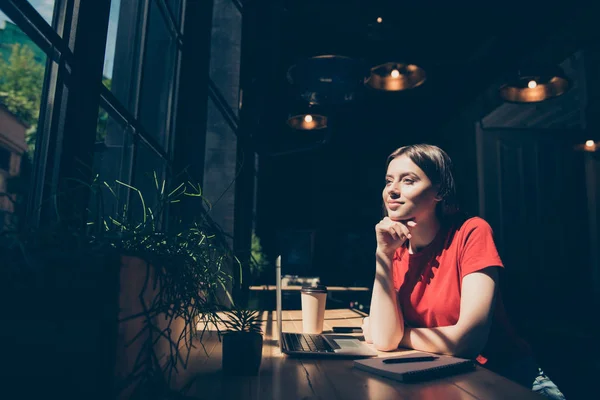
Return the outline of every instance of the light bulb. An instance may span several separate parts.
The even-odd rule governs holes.
[[[532,89],[537,87],[537,82],[534,80],[532,80],[528,82],[528,87]]]
[[[378,17],[376,21],[378,22],[376,23],[382,23],[382,18],[380,17]]]
[[[306,115],[304,118],[304,121],[307,123],[309,123],[313,121],[313,117],[309,114],[310,115]]]
[[[588,140],[585,142],[585,146],[588,147],[594,147],[595,143],[593,140]]]
[[[398,78],[400,75],[399,71],[395,69],[391,71],[391,77],[394,78]]]

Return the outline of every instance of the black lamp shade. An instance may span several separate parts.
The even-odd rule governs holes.
[[[299,114],[293,115],[288,118],[287,123],[290,127],[296,130],[312,131],[327,128],[328,118],[324,115],[308,113],[303,114]]]
[[[414,64],[410,64],[393,62],[389,62],[372,68],[370,75],[365,84],[374,89],[385,91],[401,91],[415,88],[423,84],[426,79],[426,74],[424,69]]]
[[[522,70],[512,79],[500,87],[499,92],[501,98],[505,101],[515,103],[532,103],[539,102],[563,95],[570,87],[570,81],[559,66],[551,67],[530,67]]]
[[[288,68],[287,77],[288,81],[303,100],[312,105],[337,105],[347,103],[355,100],[362,85],[368,71],[361,62],[352,58],[338,55],[322,55],[306,59]]]

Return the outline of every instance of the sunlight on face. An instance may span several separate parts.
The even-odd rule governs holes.
[[[389,217],[393,220],[424,219],[428,219],[435,216],[436,205],[439,200],[437,197],[437,185],[433,185],[431,181],[423,171],[409,157],[402,155],[392,160],[389,165],[386,176],[386,183],[382,195],[385,206]]]

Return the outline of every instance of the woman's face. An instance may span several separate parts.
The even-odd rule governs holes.
[[[405,154],[395,158],[389,163],[386,176],[386,184],[383,190],[383,199],[389,218],[396,221],[413,219],[417,221],[421,219],[428,219],[435,215],[436,206],[439,201],[437,185],[433,185],[431,181],[423,171]]]

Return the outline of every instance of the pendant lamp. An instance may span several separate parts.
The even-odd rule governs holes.
[[[588,152],[595,152],[600,151],[600,141],[595,141],[591,139],[589,139],[584,142],[584,143],[576,145],[575,148],[576,150]]]
[[[367,74],[368,70],[361,61],[349,57],[338,55],[320,55],[303,60],[291,66],[287,72],[287,79],[298,96],[310,105],[339,105],[348,103],[355,100]]]
[[[373,67],[370,74],[365,83],[368,86],[375,89],[385,91],[401,91],[415,88],[423,84],[426,79],[426,74],[423,68],[417,66],[419,65],[394,62],[389,62]]]
[[[323,129],[327,127],[328,118],[326,116],[319,114],[307,112],[308,113],[304,113],[292,115],[288,116],[287,125],[296,130],[303,130],[307,131],[318,130]]]
[[[545,67],[529,67],[519,71],[517,75],[501,86],[499,90],[500,97],[505,101],[515,103],[532,103],[539,102],[562,95],[570,88],[570,81],[559,66]]]

